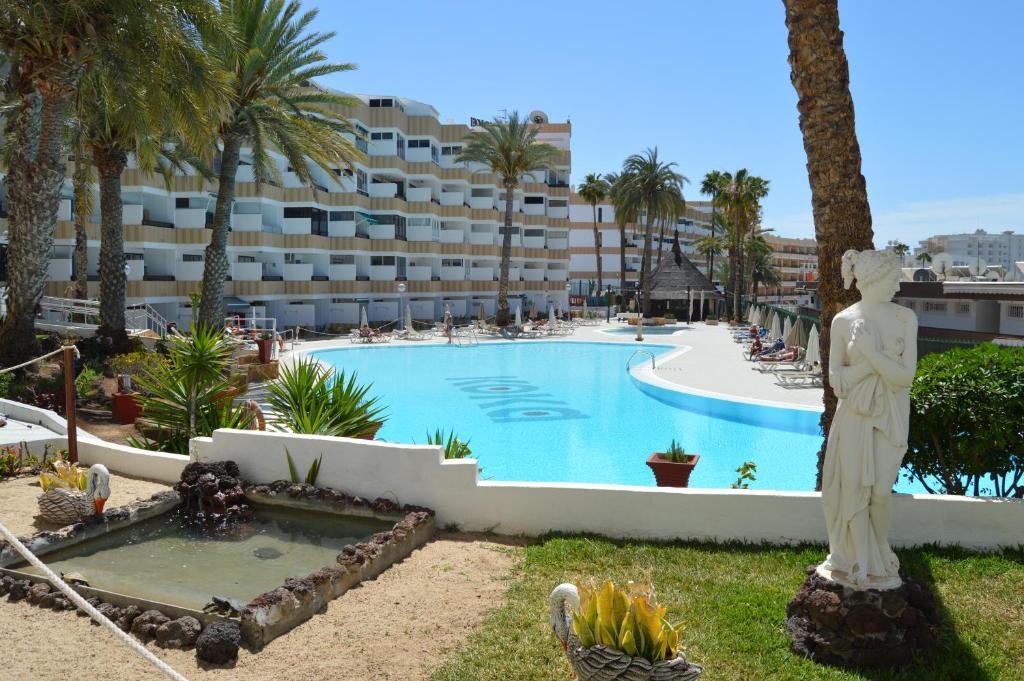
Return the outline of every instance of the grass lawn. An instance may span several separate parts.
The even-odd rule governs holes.
[[[791,653],[783,627],[786,605],[804,578],[806,566],[822,561],[825,549],[620,542],[592,537],[552,537],[527,546],[519,567],[519,578],[511,587],[505,602],[487,618],[485,625],[453,660],[433,674],[432,681],[466,681],[472,679],[572,679],[571,672],[548,626],[547,595],[556,584],[581,578],[653,580],[660,602],[668,606],[670,622],[684,621],[687,656],[706,668],[702,679],[799,679],[803,680],[874,679],[957,679],[1024,679],[1024,550],[998,555],[979,555],[960,550],[928,548],[898,552],[905,573],[922,578],[936,589],[943,619],[939,654],[904,673],[858,674],[820,666]]]

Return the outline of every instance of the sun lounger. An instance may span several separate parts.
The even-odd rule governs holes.
[[[816,387],[820,386],[822,382],[821,369],[819,365],[815,365],[813,369],[808,371],[802,371],[780,372],[776,374],[777,384],[783,387]]]

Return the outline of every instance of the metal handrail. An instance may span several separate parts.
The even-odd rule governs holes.
[[[630,367],[630,363],[634,357],[638,354],[645,354],[649,356],[651,360],[652,370],[656,369],[655,359],[655,355],[650,351],[642,349],[636,349],[630,356],[627,360],[626,365],[627,372]]]

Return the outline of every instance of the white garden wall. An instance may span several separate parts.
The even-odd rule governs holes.
[[[536,535],[551,531],[599,533],[606,536],[657,539],[704,539],[783,543],[806,541],[824,543],[827,539],[818,493],[751,490],[662,489],[630,486],[478,481],[475,460],[442,461],[440,448],[304,435],[222,430],[194,441],[194,456],[201,461],[232,460],[238,463],[243,477],[258,483],[287,478],[286,447],[302,473],[314,458],[324,455],[318,484],[369,498],[383,497],[435,509],[440,527],[454,523],[467,530],[512,534]],[[982,499],[935,495],[896,495],[891,541],[896,547],[933,543],[984,549],[1024,545],[1024,502],[1016,500]]]

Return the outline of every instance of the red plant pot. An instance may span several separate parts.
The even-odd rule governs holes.
[[[137,399],[138,393],[130,392],[132,393],[116,393],[111,396],[112,404],[112,416],[115,421],[122,424],[132,424],[141,415],[141,407]]]
[[[256,339],[256,343],[258,347],[260,360],[260,364],[269,364],[272,359],[274,339]]]
[[[658,487],[687,487],[691,475],[701,456],[691,454],[689,462],[673,462],[665,459],[665,453],[653,453],[646,463],[652,469]]]

